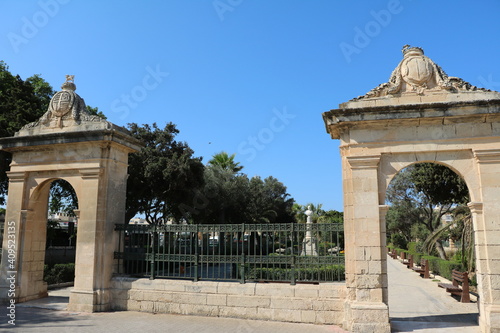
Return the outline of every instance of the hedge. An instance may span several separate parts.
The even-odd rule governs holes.
[[[429,262],[429,268],[434,274],[439,275],[449,280],[452,280],[452,271],[453,269],[461,271],[463,270],[462,263],[458,261],[451,260],[444,260],[438,257],[433,256],[429,256],[421,253],[416,252],[416,243],[410,242],[408,245],[408,250],[396,248],[390,244],[388,247],[390,250],[395,249],[399,256],[401,252],[405,252],[408,255],[412,255],[414,263],[419,264],[422,259],[427,259]]]
[[[74,281],[75,273],[75,263],[69,263],[67,264],[55,264],[52,268],[47,265],[44,266],[44,280],[48,285],[66,282],[70,282]]]
[[[317,281],[324,282],[345,280],[345,269],[344,265],[328,265],[328,266],[301,268],[296,268],[294,272],[295,279],[298,281]],[[276,268],[256,267],[249,270],[245,277],[250,280],[286,281],[290,281],[292,276],[292,268]]]

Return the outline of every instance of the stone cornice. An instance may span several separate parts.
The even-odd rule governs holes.
[[[476,159],[478,163],[500,163],[500,149],[494,149],[490,150],[475,150],[474,152],[474,156]]]
[[[85,179],[97,179],[103,173],[104,169],[99,167],[95,167],[97,168],[83,168],[79,169],[79,172],[82,178]]]
[[[483,203],[481,202],[469,202],[467,205],[471,211],[471,213],[475,214],[482,213],[483,207]]]
[[[52,133],[28,136],[23,136],[0,138],[0,149],[10,152],[26,150],[31,150],[35,147],[39,148],[43,146],[48,146],[56,144],[66,144],[102,141],[113,142],[127,148],[126,149],[130,152],[134,152],[140,150],[143,145],[141,142],[123,131],[116,129],[109,129],[79,132],[56,132]]]
[[[23,172],[18,172],[8,171],[6,172],[9,180],[9,182],[23,182],[26,180],[27,176],[27,172],[21,171]]]
[[[377,168],[381,157],[380,155],[372,155],[368,156],[348,156],[347,159],[352,169],[368,169]]]
[[[442,102],[419,104],[377,106],[354,108],[343,108],[331,110],[323,113],[323,119],[326,127],[326,131],[331,134],[333,139],[338,139],[343,128],[361,124],[375,126],[388,126],[392,124],[412,123],[424,121],[429,122],[443,123],[450,122],[468,122],[473,119],[484,118],[479,121],[487,121],[487,118],[500,118],[500,99],[494,99],[490,100],[465,101],[457,102]]]

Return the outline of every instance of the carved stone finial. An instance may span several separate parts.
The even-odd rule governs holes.
[[[78,126],[82,121],[91,122],[98,122],[107,123],[105,120],[97,116],[90,115],[86,109],[85,101],[75,92],[76,88],[74,81],[74,75],[66,75],[66,80],[61,87],[62,90],[54,94],[49,104],[48,110],[38,121],[28,124],[21,129],[21,131],[39,127],[56,128],[62,128],[66,126]]]
[[[403,46],[402,51],[402,52],[405,58],[408,55],[412,54],[419,55],[423,55],[424,53],[423,49],[419,47],[413,47],[407,44]]]
[[[459,78],[454,77],[450,77],[436,64],[431,59],[424,55],[424,50],[419,47],[411,46],[407,44],[402,47],[403,59],[394,70],[391,75],[388,82],[384,83],[373,89],[366,94],[355,99],[354,100],[387,96],[399,96],[407,94],[425,95],[428,92],[455,93],[461,91],[477,91],[475,90],[490,91],[486,89],[478,88]]]
[[[76,90],[76,86],[74,83],[74,75],[66,75],[66,81],[62,84],[61,89],[66,90],[74,91]]]

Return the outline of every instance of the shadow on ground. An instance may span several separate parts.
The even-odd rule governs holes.
[[[444,328],[461,327],[478,326],[478,313],[465,313],[463,314],[435,315],[429,316],[406,317],[390,318],[392,332],[411,332],[420,329],[435,329]]]
[[[7,328],[7,333],[9,330],[24,328],[26,329],[31,328],[33,329],[42,324],[46,327],[51,326],[59,328],[60,327],[65,326],[70,322],[72,322],[71,327],[83,327],[74,322],[87,318],[87,316],[79,313],[75,313],[44,309],[32,307],[16,307],[15,316],[15,325],[10,324],[8,321],[12,319],[8,317],[9,312],[5,305],[0,308],[0,318],[3,318],[0,322],[0,332]],[[88,326],[89,322],[87,321],[83,326]]]

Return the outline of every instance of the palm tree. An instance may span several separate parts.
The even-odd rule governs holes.
[[[474,244],[473,231],[472,218],[470,210],[466,205],[460,204],[455,207],[452,212],[454,218],[453,221],[442,225],[431,233],[424,243],[423,246],[426,250],[430,252],[434,243],[438,241],[442,237],[444,233],[452,228],[456,228],[460,231],[461,249],[462,254],[461,259],[463,268],[466,269],[470,274],[473,270],[474,258]]]
[[[309,209],[312,211],[312,219],[315,224],[325,212],[322,208],[322,204],[321,203],[317,204],[310,203],[306,205],[302,205],[295,203],[293,204],[292,210],[297,222],[301,223],[306,222],[307,218],[305,211]]]
[[[474,231],[473,229],[471,211],[467,206],[463,205],[458,205],[453,212],[454,218],[457,224],[458,225],[462,225],[463,227],[461,235],[462,257],[462,263],[469,273],[473,271],[474,257],[474,239],[473,235]]]
[[[216,154],[212,156],[212,159],[207,163],[211,166],[214,167],[218,167],[224,170],[228,170],[233,172],[235,174],[242,170],[244,166],[240,166],[238,162],[234,162],[235,154],[230,155],[226,152],[221,152]]]

